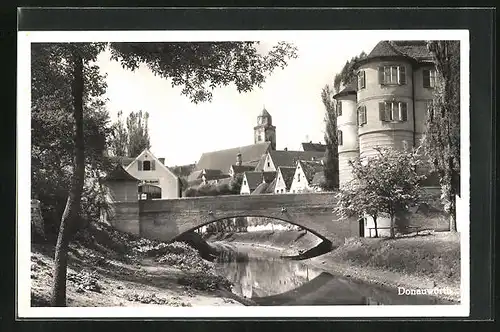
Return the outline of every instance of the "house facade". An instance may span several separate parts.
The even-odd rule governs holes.
[[[319,185],[313,185],[313,180],[319,176],[323,171],[323,164],[317,161],[299,160],[297,163],[294,173],[293,179],[290,188],[290,193],[299,193],[315,191],[320,191]]]
[[[274,189],[274,193],[277,194],[285,194],[289,192],[294,177],[295,171],[295,167],[291,167],[281,166],[282,167],[278,167],[276,178],[276,183]]]
[[[339,138],[339,174],[340,186],[352,179],[348,162],[356,157],[370,157],[376,153],[375,147],[389,147],[400,149],[416,147],[420,144],[425,128],[427,107],[432,100],[434,87],[436,83],[436,73],[431,55],[428,51],[424,41],[380,41],[366,58],[358,61],[355,65],[357,79],[334,96],[337,102]]]
[[[140,199],[152,198],[161,199],[167,199],[178,198],[182,196],[181,190],[182,190],[180,179],[146,148],[145,150],[138,155],[125,169],[128,173],[140,181],[139,186]]]

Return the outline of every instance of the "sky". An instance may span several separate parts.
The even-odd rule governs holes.
[[[123,69],[119,63],[110,60],[110,52],[101,53],[97,62],[106,78],[108,87],[106,96],[109,100],[107,106],[111,118],[114,122],[120,109],[126,117],[129,113],[141,110],[149,113],[149,130],[151,145],[151,152],[157,157],[163,157],[167,166],[183,165],[197,162],[203,152],[225,149],[254,143],[253,128],[264,106],[272,116],[276,131],[276,139],[277,149],[299,150],[303,141],[323,142],[325,109],[320,96],[322,88],[327,84],[333,84],[334,75],[341,70],[346,61],[363,51],[367,53],[381,40],[376,38],[350,38],[349,43],[338,43],[338,37],[327,40],[323,36],[316,38],[313,33],[305,37],[287,41],[294,44],[298,50],[298,58],[289,60],[288,65],[284,70],[278,69],[271,74],[261,88],[248,93],[238,93],[233,85],[213,90],[213,101],[197,105],[190,102],[188,98],[180,94],[181,88],[173,88],[169,81],[153,75],[145,66],[133,72]],[[261,43],[264,50],[275,42],[265,41]]]

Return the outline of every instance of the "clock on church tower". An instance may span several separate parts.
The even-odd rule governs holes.
[[[274,150],[276,149],[276,127],[272,125],[272,117],[267,110],[263,108],[262,112],[257,118],[257,126],[254,127],[254,143],[268,142],[272,143],[271,144],[271,149]]]

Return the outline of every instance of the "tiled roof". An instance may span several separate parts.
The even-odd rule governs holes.
[[[265,164],[265,162],[267,154],[263,154],[265,155],[262,155],[254,169],[256,171],[263,171]]]
[[[324,156],[324,152],[314,151],[270,151],[269,153],[276,168],[282,166],[295,167],[298,160],[314,160],[312,159],[321,160]]]
[[[323,170],[323,166],[320,162],[304,160],[300,160],[299,162],[307,179],[309,184],[311,184],[314,177],[316,173],[324,171]]]
[[[250,189],[250,193],[251,192],[256,189],[259,184],[262,183],[262,172],[259,172],[251,171],[249,172],[244,172],[244,176],[246,177],[247,183]]]
[[[313,178],[311,182],[312,185],[318,186],[324,183],[325,181],[324,171],[322,170],[314,174]]]
[[[325,152],[326,150],[326,145],[325,145],[321,143],[314,143],[310,142],[308,143],[302,143],[302,147],[304,151],[308,151]]]
[[[270,171],[272,172],[262,172],[262,174],[264,182],[269,183],[273,181],[275,179],[277,172]]]
[[[356,94],[357,92],[357,83],[356,85],[357,80],[356,79],[352,79],[350,83],[346,85],[343,89],[333,96],[333,98],[337,98],[343,96],[349,95],[350,94]]]
[[[265,182],[260,184],[255,189],[255,190],[251,192],[251,195],[265,194],[268,193],[268,189],[270,184]]]
[[[274,193],[277,181],[277,177],[275,177],[272,182],[270,182],[266,190],[266,193]]]
[[[427,47],[427,43],[424,41],[390,41],[391,45],[398,51],[410,57],[414,58],[418,60],[431,60],[432,57]]]
[[[104,179],[104,181],[135,181],[139,182],[139,179],[136,178],[126,171],[122,165],[118,164]]]
[[[385,40],[379,42],[368,55],[367,57],[359,61],[358,63],[361,63],[371,59],[383,57],[404,57],[412,59],[418,61],[430,61],[432,58],[430,53],[427,49],[427,45],[425,41],[389,41]]]
[[[288,167],[282,166],[278,168],[278,171],[282,173],[281,174],[285,183],[287,191],[288,190],[289,190],[293,181],[293,177],[295,172],[295,167]]]
[[[228,171],[231,165],[235,163],[237,154],[241,152],[242,163],[245,165],[256,165],[261,158],[270,148],[270,142],[263,142],[255,144],[228,149],[203,153],[196,166],[196,170],[207,169],[218,169],[224,172]]]
[[[255,166],[249,165],[232,165],[231,167],[233,168],[234,174],[239,174],[248,171],[253,171],[255,170]]]

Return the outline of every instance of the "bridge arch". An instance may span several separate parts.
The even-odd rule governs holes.
[[[338,216],[333,213],[333,209],[336,203],[335,193],[306,193],[302,194],[294,194],[232,195],[199,197],[159,200],[140,201],[136,231],[140,236],[165,241],[171,241],[186,232],[214,222],[219,220],[238,217],[262,217],[280,220],[303,228],[321,238],[335,242],[357,234],[357,224],[344,220],[339,220]]]
[[[277,220],[293,225],[297,226],[308,231],[324,241],[330,241],[328,238],[314,230],[304,226],[297,222],[290,220],[285,217],[279,218],[275,216],[271,216],[260,214],[249,214],[244,216],[242,215],[234,215],[226,217],[221,217],[221,218],[208,221],[205,223],[187,230],[180,234],[175,238],[173,240],[185,233],[190,232],[213,223],[227,219],[242,217],[257,217]]]

